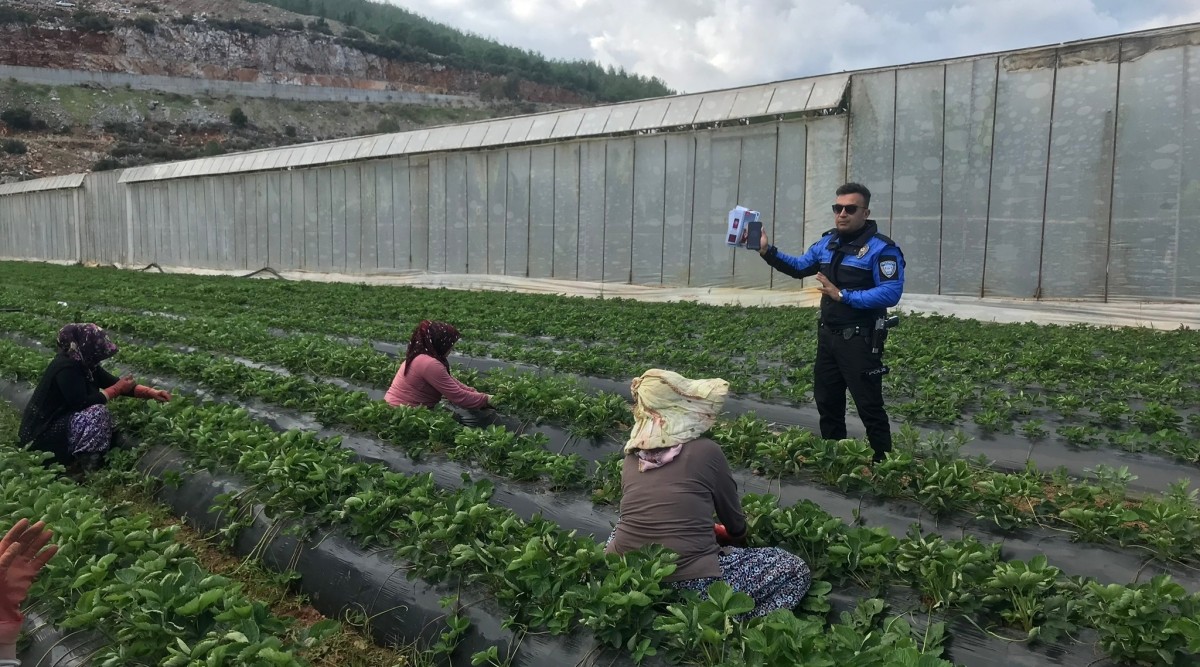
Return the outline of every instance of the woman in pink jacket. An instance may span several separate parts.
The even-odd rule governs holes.
[[[465,414],[455,413],[456,419],[468,426],[480,426],[492,424],[497,418],[489,395],[478,391],[456,380],[449,372],[448,355],[461,336],[455,327],[443,322],[424,320],[413,330],[407,349],[407,354],[384,398],[393,407],[406,406],[434,408],[442,398],[461,409]]]

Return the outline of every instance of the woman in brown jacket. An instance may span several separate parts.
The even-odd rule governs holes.
[[[624,453],[620,517],[606,548],[609,553],[625,553],[649,544],[659,544],[679,554],[676,571],[665,580],[675,588],[705,592],[712,583],[722,580],[755,600],[756,606],[750,617],[765,615],[773,610],[795,608],[811,585],[811,573],[805,561],[779,548],[745,548],[717,543],[723,532],[722,542],[744,543],[747,526],[729,464],[718,444],[702,436],[716,421],[729,388],[726,380],[690,380],[670,371],[651,369],[632,383],[635,423]],[[714,513],[720,522],[714,531]]]

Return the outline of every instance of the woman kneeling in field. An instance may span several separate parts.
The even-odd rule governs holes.
[[[460,382],[451,375],[448,355],[461,336],[455,327],[443,322],[424,320],[412,332],[405,359],[399,368],[385,397],[386,402],[394,407],[404,406],[434,408],[442,398],[463,410],[463,414],[455,413],[455,418],[463,424],[471,426],[484,426],[492,424],[497,418],[491,404],[491,397]]]
[[[58,353],[49,364],[24,411],[19,433],[20,442],[53,454],[56,462],[65,465],[75,463],[77,458],[87,457],[94,461],[107,452],[111,445],[113,421],[106,404],[122,395],[165,402],[172,398],[168,392],[137,384],[129,375],[118,379],[102,367],[100,363],[118,353],[118,348],[108,337],[106,332],[95,324],[67,324],[59,331],[57,339]]]
[[[620,517],[605,549],[611,553],[624,553],[654,543],[678,553],[677,570],[664,580],[674,588],[694,590],[704,595],[710,584],[723,580],[735,590],[750,595],[757,604],[750,617],[797,606],[810,587],[812,575],[805,561],[779,548],[743,548],[729,543],[744,544],[748,527],[728,461],[717,443],[701,436],[714,424],[724,404],[729,384],[722,379],[690,380],[670,371],[651,369],[632,382],[635,424],[624,450]],[[713,526],[714,513],[722,523]]]

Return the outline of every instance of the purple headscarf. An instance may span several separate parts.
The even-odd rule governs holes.
[[[404,372],[406,376],[414,359],[421,354],[426,354],[440,362],[449,372],[449,363],[447,356],[454,345],[461,337],[457,329],[448,323],[437,321],[423,320],[414,330],[411,336],[406,355]]]
[[[84,324],[68,324],[59,331],[57,341],[58,349],[69,357],[80,362],[88,369],[94,368],[102,362],[116,354],[118,350],[116,344],[109,340],[106,332],[95,324],[90,323]]]

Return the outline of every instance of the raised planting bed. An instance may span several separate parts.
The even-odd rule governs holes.
[[[58,478],[61,469],[42,467],[42,455],[14,449],[16,419],[4,425],[0,446],[0,518],[7,527],[21,518],[47,521],[60,552],[46,565],[30,592],[34,612],[27,616],[28,640],[20,654],[30,664],[114,666],[133,664],[185,665],[190,661],[239,661],[244,664],[305,665],[302,652],[320,641],[329,626],[313,627],[296,637],[288,632],[289,621],[273,616],[264,604],[244,597],[239,587],[204,570],[170,530],[152,527],[147,515],[129,512],[124,506],[113,506],[72,483]],[[6,420],[15,414],[6,410]]]
[[[811,536],[817,538],[817,543],[809,542],[810,560],[818,571],[838,572],[841,578],[868,583],[907,578],[902,574],[890,576],[879,567],[886,567],[887,553],[910,551],[917,554],[908,558],[898,557],[897,563],[911,563],[929,560],[929,556],[921,553],[943,554],[944,550],[965,549],[979,558],[978,569],[973,571],[977,575],[988,570],[987,561],[995,562],[996,553],[983,549],[971,540],[962,543],[942,542],[935,537],[924,536],[901,542],[871,529],[852,529],[837,521],[841,528],[830,533],[829,516],[807,503],[786,510],[776,507],[771,500],[763,499],[766,503],[753,498],[747,498],[747,507],[757,524],[755,533],[762,536],[764,540],[784,544],[801,553],[805,553],[804,544],[809,538],[802,538],[796,542],[795,527],[810,524],[814,530]],[[986,660],[983,656],[1012,654],[1011,649],[1000,650],[996,645],[980,655],[972,655],[969,648],[975,644],[965,642],[961,644],[951,644],[952,654],[956,659],[967,664],[997,664]],[[197,432],[177,423],[171,429],[172,433],[183,427],[180,442],[193,447],[199,452],[212,452],[211,442],[196,442]],[[980,592],[984,583],[978,579],[968,585],[969,591],[958,590],[953,593],[959,600],[973,599],[977,605],[983,597]],[[1052,644],[1048,650],[1056,654],[1087,655],[1091,649],[1078,646]],[[940,588],[935,575],[929,583],[920,578],[915,584],[923,595],[932,595],[936,601]],[[972,634],[963,620],[952,624],[953,636],[963,635],[968,637]],[[141,406],[131,403],[126,405],[143,408],[152,412],[159,412],[165,409],[188,409],[174,404],[167,406]],[[1042,579],[1059,579],[1057,571],[1042,564]],[[833,542],[832,556],[824,555],[825,547],[828,542]],[[300,447],[305,440],[292,440],[290,448]],[[934,613],[940,616],[939,603],[934,605]],[[1087,664],[1068,660],[1062,664]],[[843,544],[847,550],[843,553],[838,544]],[[1141,587],[1121,588],[1125,590],[1137,590]],[[1033,654],[1041,653],[1046,650],[1044,646]],[[888,600],[897,597],[889,591]],[[812,549],[818,542],[821,546],[819,550]],[[1088,593],[1082,593],[1082,599],[1087,599]],[[930,573],[923,573],[921,577],[930,577]],[[941,603],[951,604],[948,598]],[[939,556],[934,556],[933,560],[938,560]],[[240,455],[239,462],[245,457]],[[794,537],[787,538],[788,533]],[[864,553],[870,557],[863,558]],[[1037,566],[1036,560],[1032,565]]]
[[[202,349],[245,355],[255,363],[280,364],[293,371],[331,379],[340,378],[358,388],[374,391],[387,387],[404,348],[388,343],[356,343],[309,335],[294,336],[237,319],[226,320],[196,316],[183,320],[103,311],[89,314],[113,329],[154,340],[198,345]],[[620,399],[629,397],[628,382],[587,376],[555,377],[536,367],[509,362],[455,355],[456,366],[477,372],[463,376],[483,389],[498,395],[517,419],[539,423],[547,421],[563,425],[576,442],[552,424],[539,427],[556,442],[569,441],[583,457],[594,460],[600,453],[598,434],[620,439],[631,416]],[[1154,454],[1075,445],[1058,438],[1017,436],[966,424],[953,432],[894,423],[896,442],[902,447],[928,443],[935,454],[982,458],[989,466],[1006,471],[1023,471],[1030,462],[1045,470],[1063,469],[1077,477],[1095,476],[1095,470],[1105,467],[1128,472],[1128,482],[1134,490],[1164,491],[1181,479],[1189,479],[1197,472],[1194,465]],[[731,417],[750,413],[782,427],[795,426],[816,431],[818,418],[815,408],[763,401],[755,398],[733,396],[727,401],[726,410]],[[862,436],[862,427],[852,415],[847,424],[852,437]],[[51,330],[58,324],[47,321],[43,325]]]
[[[1036,554],[1040,544],[1048,549],[1072,536],[1102,543],[1112,542],[1142,547],[1136,554],[1124,553],[1125,566],[1116,566],[1112,558],[1086,562],[1098,573],[1127,570],[1129,576],[1118,576],[1115,581],[1131,581],[1147,567],[1143,560],[1156,553],[1164,561],[1148,570],[1166,571],[1191,582],[1193,571],[1171,561],[1194,559],[1200,515],[1187,495],[1129,498],[1119,479],[1097,486],[1028,472],[1020,476],[972,469],[961,461],[915,460],[903,454],[892,457],[874,471],[865,466],[867,453],[861,444],[822,442],[804,434],[772,442],[762,423],[741,420],[718,427],[716,435],[734,461],[746,461],[774,475],[798,471],[810,479],[759,480],[743,474],[745,489],[777,489],[788,498],[807,498],[845,508],[844,497],[813,484],[812,469],[823,484],[860,492],[856,505],[877,504],[888,499],[911,502],[903,512],[883,511],[876,520],[901,535],[913,521],[944,531],[969,530],[1003,540],[1022,555]],[[576,498],[564,503],[546,499],[562,497],[498,481],[509,492],[505,499],[522,517],[540,509],[558,517],[560,525],[598,535],[611,525],[610,515],[573,520],[569,508],[582,506]],[[285,417],[287,424],[315,430],[323,428],[315,419],[283,410],[277,405],[260,413],[275,424]],[[591,486],[601,489],[597,496],[613,498],[617,495],[615,460],[600,467]],[[380,447],[361,434],[324,433],[348,438],[355,451],[378,459]],[[477,443],[494,435],[488,430],[462,429],[449,451],[452,457],[463,442]],[[411,470],[413,463],[396,451],[391,466]],[[873,519],[857,510],[840,512],[843,519]],[[230,377],[228,371],[195,373],[195,377]],[[175,378],[154,378],[160,383],[179,386]],[[198,354],[186,357],[189,363],[204,361]],[[812,461],[806,468],[795,464],[800,458]],[[1057,530],[1037,527],[1046,522]],[[444,480],[449,475],[433,473]]]

